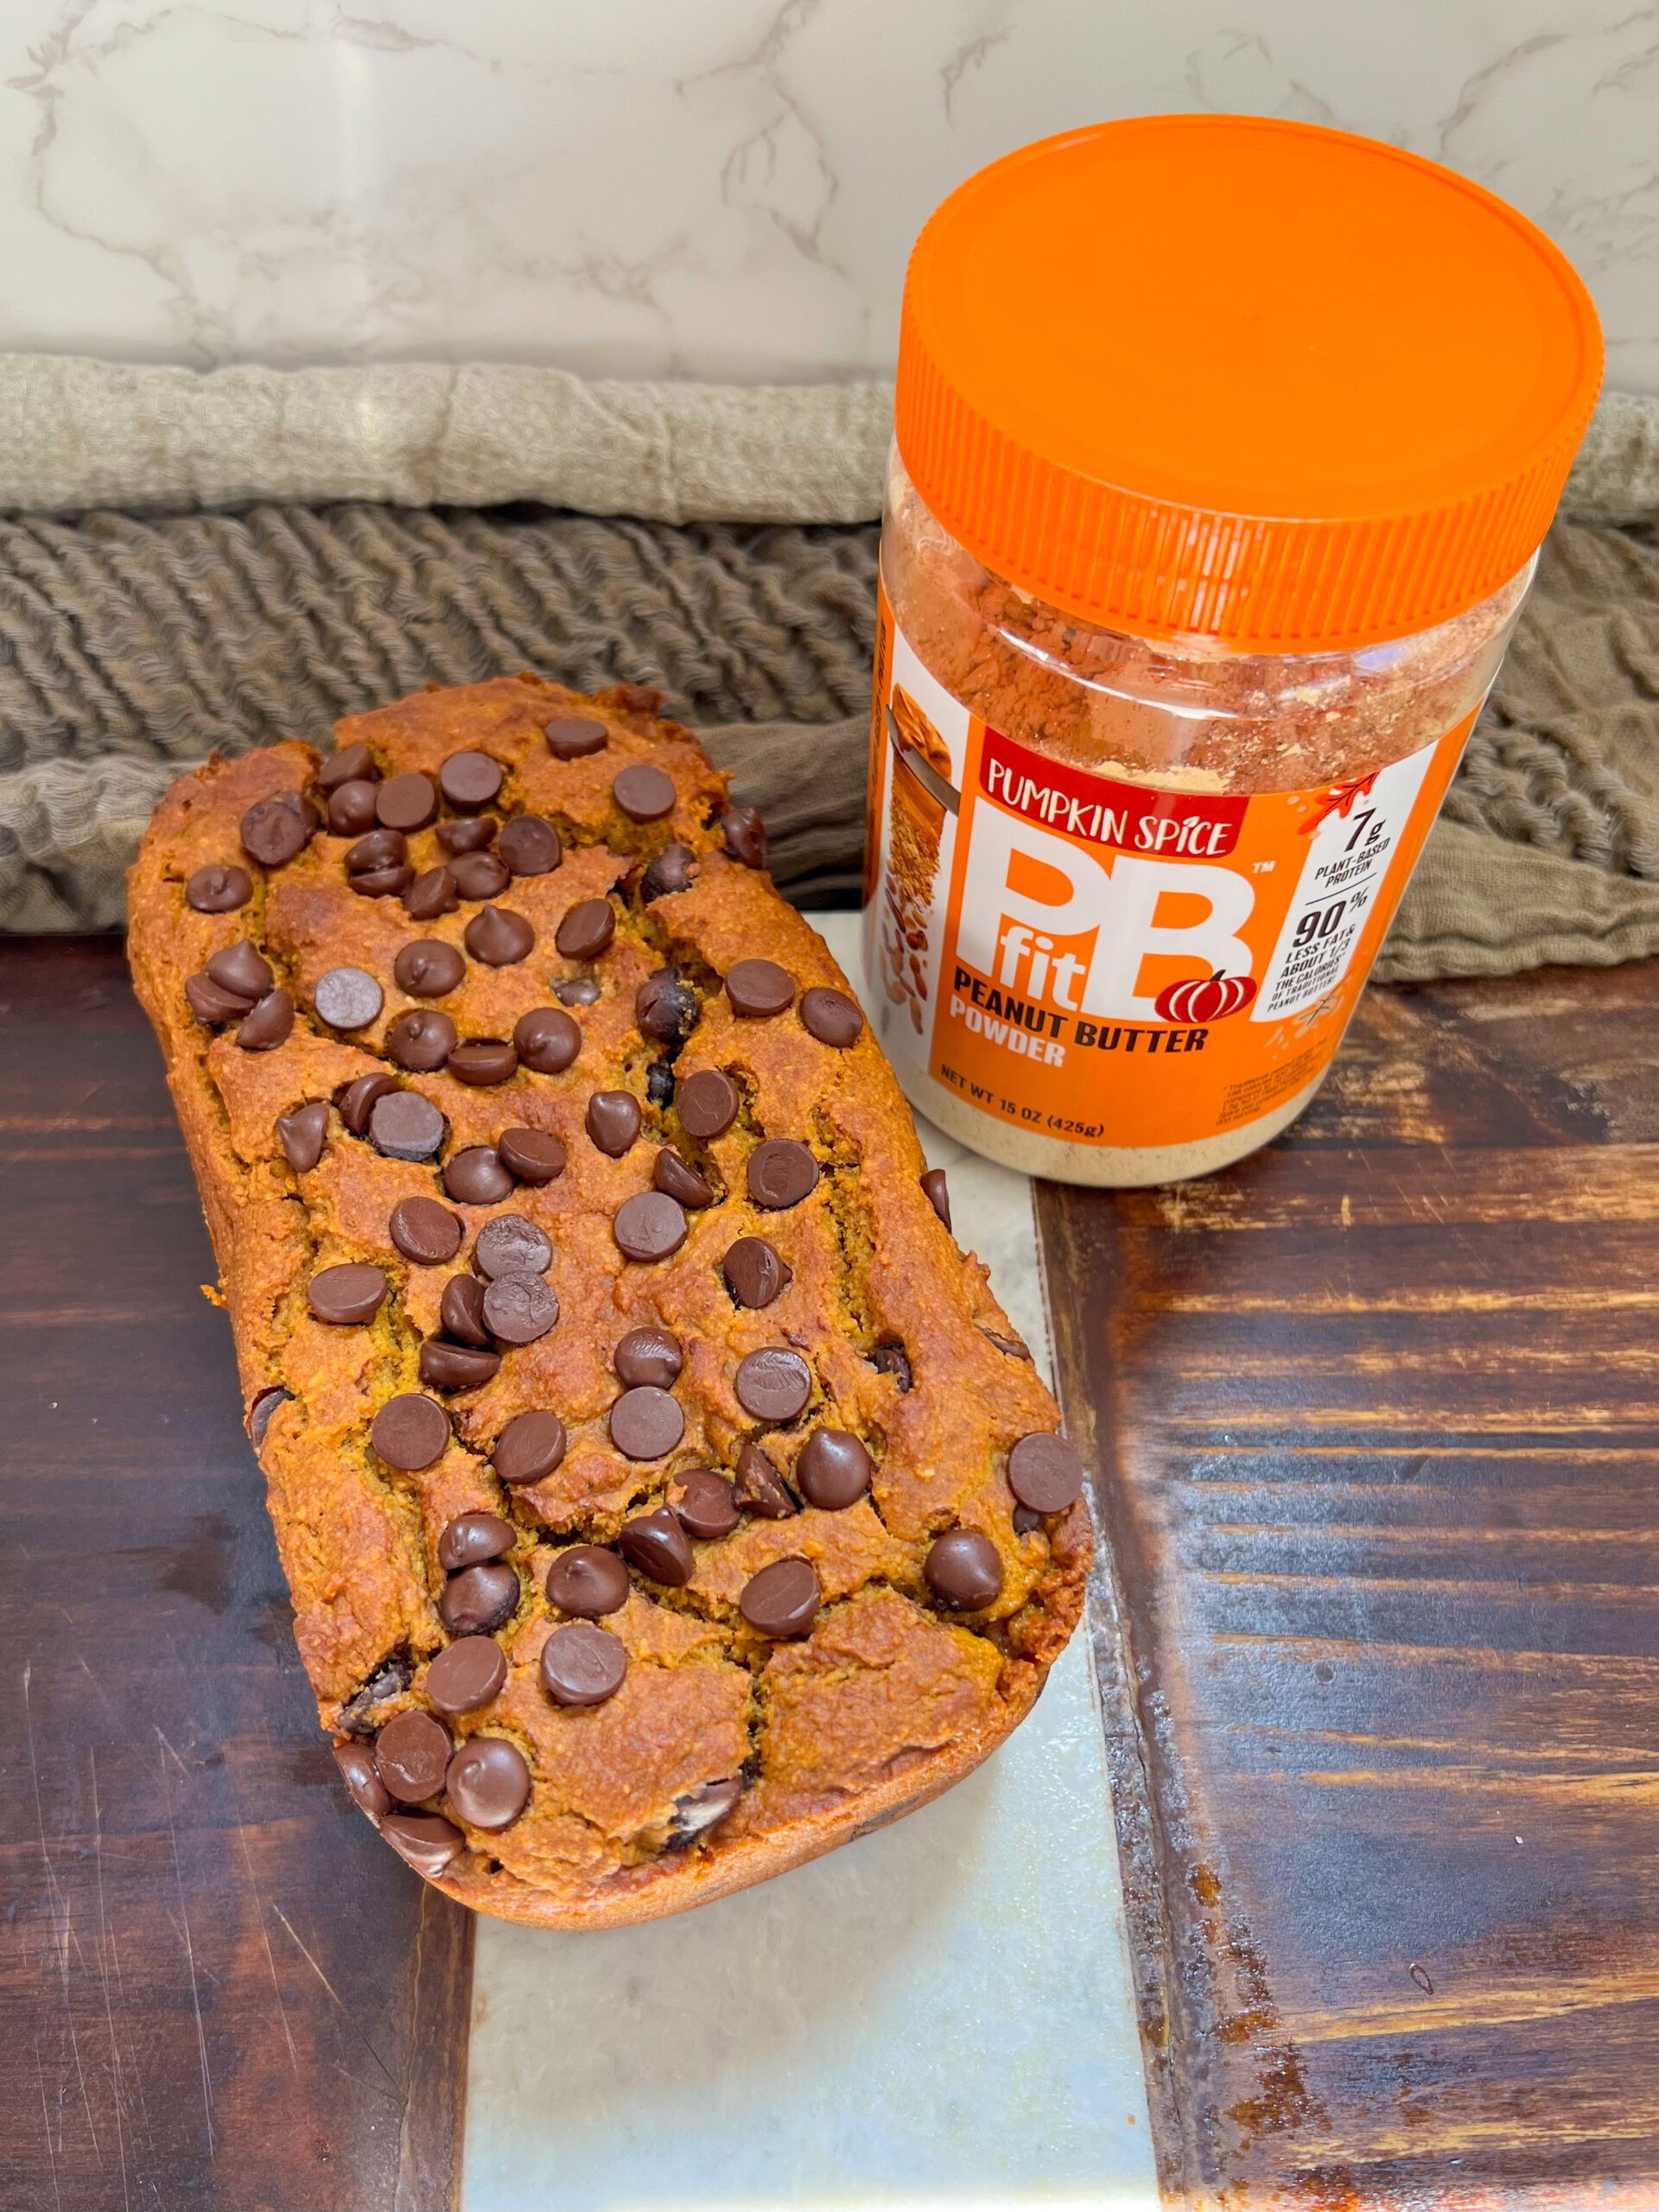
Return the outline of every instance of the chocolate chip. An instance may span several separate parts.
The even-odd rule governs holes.
[[[1011,1523],[1015,1535],[1028,1535],[1041,1527],[1042,1516],[1032,1508],[1016,1503],[1011,1516]]]
[[[376,784],[366,780],[351,780],[338,785],[327,798],[327,825],[331,835],[355,838],[372,830],[378,819]]]
[[[869,1490],[874,1464],[867,1449],[856,1436],[841,1430],[821,1428],[813,1433],[794,1464],[794,1480],[809,1504],[827,1510],[842,1510],[851,1506]]]
[[[650,1191],[630,1198],[619,1208],[613,1218],[613,1230],[616,1243],[629,1260],[651,1263],[666,1258],[683,1244],[689,1231],[685,1214],[677,1202],[662,1193]]]
[[[379,773],[366,744],[356,743],[338,750],[322,762],[317,774],[317,785],[326,793],[331,793],[346,783],[358,780],[378,781]]]
[[[679,1341],[664,1328],[648,1325],[632,1330],[620,1340],[612,1357],[614,1371],[626,1388],[649,1386],[669,1389],[679,1377],[684,1363]]]
[[[556,1414],[537,1409],[519,1414],[508,1422],[497,1440],[492,1459],[498,1478],[508,1487],[524,1486],[542,1480],[558,1467],[566,1450],[566,1432]]]
[[[412,869],[406,872],[405,881],[396,887],[404,893],[404,906],[411,919],[429,922],[457,911],[460,898],[454,877],[448,866],[439,866],[414,877]]]
[[[734,1014],[744,1019],[766,1019],[782,1014],[791,1005],[796,992],[793,980],[783,968],[767,959],[753,958],[737,962],[725,977],[725,987]]]
[[[842,992],[827,987],[816,987],[804,993],[800,1004],[800,1016],[804,1027],[817,1039],[836,1050],[845,1050],[855,1043],[863,1029],[863,1015],[854,1001]]]
[[[491,966],[514,964],[526,958],[537,943],[533,927],[524,916],[491,905],[483,908],[467,925],[463,934],[467,950],[474,958]]]
[[[398,1201],[391,1212],[388,1227],[391,1243],[401,1255],[419,1267],[440,1265],[454,1258],[461,1245],[463,1227],[455,1216],[432,1198],[412,1196]]]
[[[695,1210],[707,1207],[714,1203],[715,1192],[709,1182],[668,1147],[658,1151],[653,1168],[653,1184],[656,1190],[677,1200],[683,1207]]]
[[[441,1876],[467,1848],[465,1834],[441,1815],[419,1813],[393,1812],[380,1825],[380,1834],[415,1871],[430,1880]]]
[[[354,1079],[338,1092],[334,1103],[349,1133],[360,1137],[367,1131],[372,1109],[380,1098],[399,1090],[400,1086],[394,1077],[378,1071]]]
[[[481,1274],[492,1279],[512,1274],[543,1272],[551,1263],[552,1248],[547,1235],[537,1224],[520,1215],[505,1215],[493,1218],[480,1229],[474,1246],[474,1261]]]
[[[677,1517],[665,1507],[624,1522],[616,1541],[624,1558],[641,1573],[664,1587],[681,1587],[690,1580],[696,1563],[688,1538]]]
[[[428,1713],[411,1709],[394,1717],[380,1730],[374,1741],[373,1756],[378,1777],[393,1798],[404,1804],[416,1804],[438,1794],[453,1747],[448,1731]]]
[[[630,820],[641,823],[661,819],[673,811],[677,795],[673,780],[662,770],[648,763],[634,763],[622,769],[613,780],[612,793],[617,807]]]
[[[354,893],[365,897],[391,897],[409,892],[415,880],[415,870],[405,862],[347,875],[348,887]],[[430,918],[430,913],[423,910],[416,918]],[[431,912],[449,911],[451,908],[433,908]],[[411,906],[409,911],[413,914],[417,911]]]
[[[976,1531],[959,1529],[948,1531],[933,1542],[924,1560],[924,1577],[938,1602],[956,1610],[977,1610],[993,1602],[1000,1593],[1004,1581],[1001,1560],[989,1538]]]
[[[603,1703],[619,1689],[627,1669],[626,1650],[620,1639],[607,1630],[579,1622],[555,1630],[542,1648],[541,1669],[543,1686],[553,1702],[565,1707],[588,1707]]]
[[[1058,1513],[1069,1508],[1081,1494],[1085,1472],[1079,1454],[1064,1437],[1052,1433],[1035,1433],[1021,1438],[1013,1447],[1007,1462],[1007,1478],[1014,1496],[1021,1503],[1044,1514]]]
[[[820,1179],[817,1160],[805,1145],[795,1140],[772,1139],[762,1143],[751,1156],[747,1169],[747,1185],[751,1199],[762,1209],[775,1211],[793,1207],[811,1192]]]
[[[350,1031],[365,1027],[378,1017],[384,1003],[384,994],[378,982],[365,969],[344,965],[323,973],[314,987],[313,1001],[315,1013],[326,1025],[337,1030]]]
[[[553,825],[540,817],[524,815],[509,821],[499,835],[496,849],[515,877],[539,876],[556,871],[563,860],[563,846]]]
[[[659,1459],[676,1449],[683,1437],[684,1418],[677,1402],[666,1391],[655,1386],[645,1385],[628,1389],[613,1404],[608,1419],[608,1431],[612,1443],[626,1458],[639,1462]]]
[[[590,1096],[584,1122],[589,1138],[601,1151],[613,1157],[620,1157],[627,1152],[639,1135],[643,1117],[639,1100],[628,1091],[598,1091]]]
[[[384,1039],[385,1051],[396,1065],[410,1071],[432,1072],[442,1067],[460,1039],[454,1020],[438,1009],[416,1007],[398,1014],[387,1027]]]
[[[217,951],[207,961],[205,973],[224,991],[236,995],[249,1007],[271,991],[276,979],[269,963],[249,940],[240,940]]]
[[[692,1033],[700,1015],[700,1005],[696,995],[677,969],[671,967],[656,972],[639,987],[635,998],[635,1022],[641,1033],[666,1046],[677,1046]]]
[[[520,1593],[519,1577],[512,1566],[499,1560],[469,1566],[451,1574],[439,1598],[439,1615],[445,1627],[454,1636],[486,1635],[511,1620],[518,1607]]]
[[[949,1231],[952,1227],[946,1174],[944,1169],[931,1169],[923,1173],[919,1179],[920,1186],[940,1221]]]
[[[767,1454],[757,1445],[747,1444],[740,1452],[733,1491],[734,1503],[745,1510],[772,1521],[793,1516],[799,1508]]]
[[[647,903],[662,897],[680,893],[690,887],[695,855],[688,847],[677,842],[670,844],[652,860],[645,870],[640,886],[640,896]]]
[[[518,1053],[512,1045],[499,1039],[478,1039],[467,1041],[452,1051],[446,1064],[448,1073],[459,1081],[472,1087],[492,1087],[510,1080],[518,1067]]]
[[[481,851],[489,846],[497,836],[500,825],[493,817],[480,816],[474,818],[438,823],[435,833],[437,842],[446,853],[454,855]]]
[[[393,978],[400,988],[411,996],[431,998],[444,996],[458,986],[466,974],[466,963],[458,949],[442,941],[425,939],[405,945],[398,952],[393,964]]]
[[[720,824],[728,851],[737,861],[753,869],[763,870],[768,866],[768,841],[762,820],[757,810],[748,807],[729,808]]]
[[[487,1635],[467,1635],[439,1651],[429,1664],[425,1679],[424,1694],[434,1709],[448,1717],[457,1717],[483,1708],[493,1701],[505,1685],[508,1674],[506,1659],[499,1646]]]
[[[203,971],[187,979],[184,987],[185,998],[198,1019],[213,1027],[232,1020],[241,1020],[251,1010],[251,1001],[241,995],[225,989]]]
[[[690,1535],[702,1540],[717,1540],[732,1532],[740,1524],[741,1510],[731,1483],[710,1469],[695,1469],[677,1478],[683,1494],[672,1509]]]
[[[596,978],[590,976],[577,976],[562,980],[554,986],[555,995],[564,1006],[590,1005],[597,1002],[602,995],[601,986]]]
[[[345,864],[348,875],[357,875],[404,863],[408,859],[408,841],[401,831],[382,829],[365,835],[350,848],[345,856]]]
[[[238,910],[252,898],[253,880],[245,869],[234,865],[210,864],[194,872],[184,887],[187,902],[193,909],[206,913],[217,913]]]
[[[292,1033],[295,1020],[295,1007],[289,991],[280,988],[269,992],[242,1020],[236,1033],[236,1044],[245,1052],[264,1052],[280,1046]]]
[[[459,898],[472,902],[493,899],[505,890],[512,879],[510,870],[498,856],[486,850],[456,856],[449,864],[449,871]]]
[[[899,1394],[906,1394],[912,1386],[912,1371],[908,1355],[902,1345],[885,1344],[877,1347],[870,1355],[871,1364],[880,1372],[893,1376],[897,1382]]]
[[[326,1101],[307,1103],[289,1115],[277,1117],[275,1130],[289,1164],[296,1173],[308,1173],[316,1166],[323,1152],[328,1128],[328,1107]]]
[[[435,1158],[443,1141],[447,1124],[440,1110],[422,1095],[413,1091],[392,1091],[376,1102],[371,1111],[369,1130],[372,1143],[383,1156],[408,1162],[421,1162]]]
[[[675,1077],[672,1065],[665,1059],[658,1058],[649,1065],[646,1072],[646,1096],[648,1103],[664,1109],[672,1103],[675,1087]]]
[[[376,1708],[400,1696],[411,1684],[414,1669],[405,1651],[400,1650],[382,1662],[339,1713],[339,1726],[344,1730],[355,1735],[372,1735],[380,1724]]]
[[[792,1280],[792,1271],[766,1239],[749,1236],[738,1240],[726,1253],[721,1269],[731,1294],[743,1306],[755,1310],[768,1306]]]
[[[453,1810],[471,1827],[492,1833],[505,1828],[521,1815],[530,1797],[531,1781],[529,1767],[517,1746],[505,1739],[475,1735],[461,1745],[450,1761],[445,1781],[445,1794]]]
[[[479,1349],[489,1349],[491,1338],[484,1318],[484,1285],[476,1276],[458,1274],[448,1279],[440,1297],[440,1323],[448,1335],[460,1344]]]
[[[504,1131],[498,1141],[497,1152],[501,1162],[520,1184],[543,1187],[563,1173],[567,1164],[566,1147],[561,1140],[551,1133],[527,1128],[513,1128]]]
[[[459,812],[474,813],[491,803],[500,790],[504,773],[495,760],[477,751],[467,751],[450,755],[440,766],[438,782],[444,799]]]
[[[315,814],[298,793],[288,792],[257,802],[242,816],[239,841],[249,855],[264,867],[273,868],[285,865],[303,850],[315,831]]]
[[[418,772],[406,772],[395,776],[377,788],[377,810],[378,819],[385,827],[404,833],[417,831],[429,826],[438,814],[438,793],[430,778]]]
[[[372,1320],[385,1297],[388,1285],[381,1268],[365,1263],[346,1263],[323,1269],[311,1278],[308,1288],[308,1302],[312,1314],[321,1322],[334,1325],[359,1325]]]
[[[615,925],[615,912],[607,898],[595,898],[579,902],[568,910],[558,925],[555,938],[556,950],[565,958],[585,961],[599,957],[613,942]]]
[[[518,1185],[492,1146],[468,1147],[454,1154],[442,1170],[445,1192],[458,1204],[474,1206],[495,1205],[510,1197]]]
[[[608,742],[608,728],[602,722],[582,718],[561,717],[551,720],[543,728],[549,752],[556,759],[566,761],[590,755],[604,749]]]
[[[626,1567],[615,1553],[597,1546],[580,1543],[556,1554],[547,1572],[544,1586],[549,1602],[559,1610],[585,1618],[594,1618],[620,1611],[627,1602],[629,1586]]]
[[[579,1053],[583,1036],[580,1027],[569,1014],[554,1007],[535,1007],[520,1015],[513,1031],[513,1042],[521,1063],[533,1071],[550,1075],[559,1073],[572,1064]]]
[[[683,1850],[727,1819],[742,1798],[744,1786],[741,1779],[734,1777],[713,1781],[676,1798],[665,1849]]]
[[[560,1310],[557,1298],[539,1274],[524,1272],[505,1274],[493,1281],[485,1290],[483,1310],[486,1326],[496,1341],[515,1348],[537,1341],[556,1325]]]
[[[696,1141],[706,1141],[722,1135],[737,1117],[741,1103],[738,1090],[729,1077],[718,1070],[703,1070],[682,1081],[677,1090],[677,1110],[682,1128]]]
[[[499,1369],[502,1361],[499,1352],[448,1342],[435,1337],[422,1343],[418,1363],[419,1379],[429,1388],[449,1390],[479,1388],[492,1380]]]
[[[438,1565],[448,1573],[498,1560],[511,1550],[515,1538],[512,1526],[503,1517],[489,1510],[477,1510],[456,1516],[447,1523],[437,1545]]]
[[[373,1418],[370,1440],[378,1456],[392,1468],[407,1472],[422,1471],[442,1458],[451,1439],[449,1414],[434,1399],[417,1394],[401,1394],[389,1400]]]
[[[798,1638],[809,1633],[819,1609],[822,1592],[814,1566],[803,1558],[788,1558],[763,1568],[750,1579],[739,1597],[739,1609],[745,1620],[761,1635],[772,1638]]]
[[[280,1405],[292,1399],[294,1394],[279,1386],[273,1386],[257,1395],[251,1405],[247,1419],[248,1433],[256,1451],[262,1446],[271,1419]]]
[[[753,1418],[777,1425],[796,1419],[811,1395],[812,1372],[798,1354],[779,1347],[766,1347],[749,1353],[738,1365],[734,1387],[739,1402]]]
[[[334,1761],[354,1802],[375,1823],[391,1810],[392,1801],[378,1775],[372,1751],[362,1743],[351,1742],[334,1746]]]

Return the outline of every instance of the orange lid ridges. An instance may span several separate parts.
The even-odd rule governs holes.
[[[1543,537],[1595,400],[1603,363],[1599,324],[1582,280],[1539,229],[1492,194],[1418,156],[1315,125],[1191,114],[1116,123],[1038,143],[980,171],[941,206],[920,235],[906,281],[896,405],[899,450],[922,499],[944,527],[993,572],[1084,620],[1156,637],[1199,633],[1246,652],[1343,650],[1427,628],[1485,599],[1522,568]]]

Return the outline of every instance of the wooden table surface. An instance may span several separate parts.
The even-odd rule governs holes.
[[[1044,1189],[1039,1196],[1070,1423],[1096,1450],[1110,1554],[1094,1613],[1161,2168],[1171,2202],[1313,2211],[1659,2205],[1659,1524],[1654,1214],[1659,1205],[1659,973],[1645,967],[1369,994],[1332,1081],[1287,1141],[1210,1183],[1116,1198]],[[443,2212],[455,2186],[470,1963],[469,1925],[345,1813],[296,1658],[221,1318],[200,1294],[213,1267],[155,1052],[112,942],[10,942],[0,950],[0,1347],[7,1424],[0,1646],[9,1674],[0,1961],[3,2211]]]
[[[1045,1189],[1039,1197],[1069,1419],[1080,1440],[1092,1427],[1118,1602],[1096,1624],[1161,2169],[1169,2194],[1231,2209],[1659,2206],[1659,969],[1649,965],[1368,993],[1332,1080],[1289,1141],[1211,1181],[1109,1198]]]
[[[449,2202],[470,1980],[471,1920],[400,1864],[359,1818],[348,1818],[292,1641],[290,1614],[240,1407],[226,1322],[201,1294],[216,1271],[155,1047],[113,940],[10,941],[0,945],[0,1395],[7,1433],[0,1492],[0,1655],[7,1686],[0,1819],[0,2203],[7,2212],[437,2212]]]

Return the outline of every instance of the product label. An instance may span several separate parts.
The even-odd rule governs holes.
[[[1117,1147],[1184,1143],[1221,1135],[1265,1116],[1314,1081],[1333,1054],[1466,741],[1474,713],[1430,746],[1367,775],[1311,791],[1235,796],[1112,779],[1058,763],[972,715],[936,681],[896,625],[883,592],[873,722],[864,949],[872,980],[884,994],[883,1044],[992,1117],[1058,1140]]]

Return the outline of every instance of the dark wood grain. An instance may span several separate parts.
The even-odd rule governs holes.
[[[1096,1618],[1162,2174],[1172,2199],[1236,2208],[1659,2206],[1659,968],[1369,993],[1332,1078],[1300,1128],[1274,1148],[1205,1183],[1116,1197],[1044,1189],[1039,1205],[1069,1418],[1095,1447],[1109,1553]]]
[[[292,1643],[284,1589],[240,1412],[226,1323],[201,1294],[214,1267],[156,1051],[113,941],[10,942],[0,949],[0,1359],[5,1423],[0,1639],[5,1674],[0,2006],[0,2202],[9,2212],[443,2212],[454,2196],[470,1981],[471,1920],[405,1869],[344,1802]]]

